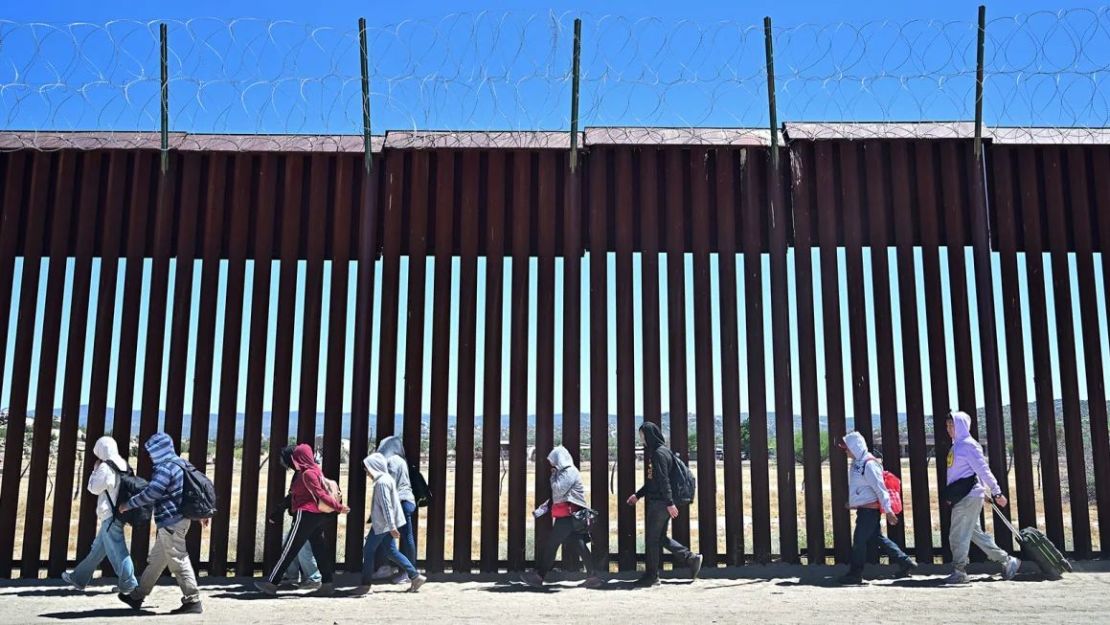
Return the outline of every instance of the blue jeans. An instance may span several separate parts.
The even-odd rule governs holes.
[[[417,507],[414,503],[402,501],[402,508],[406,521],[405,525],[399,528],[400,538],[399,550],[414,566],[417,562],[417,558],[415,540],[413,529],[413,520]],[[384,545],[378,549],[375,558],[376,562],[383,565],[387,559],[387,555]]]
[[[73,581],[82,587],[89,584],[95,571],[100,565],[104,558],[108,558],[118,577],[119,592],[129,594],[138,586],[133,563],[125,541],[122,522],[110,518],[101,522],[100,529],[91,545],[89,552],[72,572]]]
[[[416,578],[419,573],[409,559],[400,552],[392,535],[388,532],[380,534],[375,534],[372,529],[367,536],[364,548],[362,572],[362,584],[371,585],[374,571],[375,555],[381,547],[385,549],[386,557],[405,571],[410,579]]]
[[[298,552],[296,560],[292,563],[286,571],[284,577],[284,581],[294,582],[298,582],[298,573],[300,582],[321,582],[322,577],[311,547],[310,543],[306,542]],[[288,531],[283,539],[283,545],[289,538],[289,532]]]
[[[880,549],[886,553],[892,563],[901,563],[910,561],[910,557],[900,549],[897,544],[882,534],[881,525],[883,514],[879,509],[861,508],[856,511],[856,524],[853,537],[851,566],[850,570],[855,573],[861,572],[867,559],[867,552],[871,544],[877,541]]]

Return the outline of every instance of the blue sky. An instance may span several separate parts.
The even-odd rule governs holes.
[[[373,7],[351,3],[218,3],[200,0],[186,4],[84,3],[20,4],[7,8],[5,18],[15,23],[214,18],[170,26],[171,47],[182,41],[171,89],[173,130],[244,132],[358,132],[357,59],[350,54],[356,17],[367,16],[375,65],[372,104],[376,132],[397,128],[564,128],[569,94],[563,60],[569,58],[569,23],[582,4],[521,2],[482,4],[491,15],[444,18],[459,3],[386,3]],[[770,13],[779,27],[779,120],[967,119],[970,109],[967,55],[973,54],[975,3],[882,4],[837,2],[747,3],[739,13],[732,2],[613,4],[588,8],[583,45],[583,125],[765,125],[760,19]],[[127,24],[99,29],[23,28],[0,49],[0,95],[18,98],[0,128],[130,130],[155,128],[157,65],[146,74],[153,49],[146,29]],[[988,87],[986,123],[1106,125],[1105,87],[1086,73],[1100,61],[1075,57],[1066,40],[1053,35],[1032,58],[1028,42],[1006,39],[1007,54],[994,58],[1000,74]],[[891,274],[899,409],[904,409],[897,275]],[[949,301],[974,295],[950,292],[946,255],[941,253],[948,359],[953,358]],[[294,380],[300,375],[304,264],[298,274]],[[610,291],[610,410],[615,413],[615,294]],[[636,352],[641,353],[640,259],[634,259]],[[1042,2],[1008,2],[990,17],[1047,9]],[[478,363],[483,360],[484,271],[479,271]],[[293,22],[242,21],[233,39],[220,39],[231,17],[262,17]],[[1056,77],[1016,75],[1012,69],[1032,67],[1076,70]],[[686,257],[688,337],[693,338],[692,264]],[[458,277],[456,263],[449,302],[435,306],[439,315],[449,306],[456,331]],[[222,267],[216,343],[221,346],[226,267]],[[1107,328],[1102,265],[1096,263],[1102,328]],[[145,303],[140,323],[138,404],[147,321]],[[712,263],[714,337],[719,331],[716,258]],[[790,263],[792,341],[797,342],[793,257]],[[402,266],[400,338],[404,345],[407,283]],[[874,334],[871,275],[865,270],[869,333]],[[449,407],[456,412],[456,351],[453,347]],[[330,266],[324,271],[324,338],[331,287]],[[824,376],[824,340],[818,315],[818,379]],[[871,340],[872,406],[878,411],[874,344]],[[30,398],[34,405],[40,356],[36,341]],[[99,268],[94,266],[89,328],[93,327]],[[28,84],[38,88],[60,78],[63,86],[27,97]],[[249,320],[253,268],[248,266],[244,318]],[[690,398],[694,390],[693,343],[687,345]],[[562,310],[562,264],[556,271],[556,310]],[[86,57],[75,64],[65,57],[66,40]],[[583,406],[589,406],[588,363],[583,362]],[[350,409],[350,364],[344,373],[345,411]],[[636,368],[636,412],[641,412],[643,382]],[[372,370],[371,410],[377,407],[378,371]],[[10,398],[10,366],[4,377],[0,406]],[[185,406],[191,406],[193,361],[190,357]],[[829,55],[805,45],[807,38],[831,46]],[[425,365],[425,412],[430,397],[430,366]],[[764,299],[769,303],[769,268],[764,257]],[[62,328],[69,321],[69,266]],[[430,310],[435,300],[429,267],[426,297]],[[666,285],[660,291],[661,321],[666,324]],[[1052,332],[1054,381],[1059,396],[1055,336]],[[322,411],[326,363],[322,357],[319,407]],[[588,348],[589,314],[583,314],[583,348]],[[430,315],[424,329],[426,354],[432,344]],[[195,312],[199,297],[199,264],[191,302]],[[249,35],[277,33],[256,47]],[[819,383],[819,411],[826,412],[824,382]],[[747,382],[741,379],[741,406],[748,408]],[[1048,297],[1049,327],[1055,326],[1055,305]],[[375,305],[375,359],[381,307]],[[291,406],[299,406],[299,384],[293,382]],[[1086,398],[1085,369],[1079,366],[1080,392]],[[561,411],[561,381],[556,378],[556,412]],[[795,349],[795,412],[800,409]],[[392,26],[415,19],[427,29]],[[996,33],[1013,33],[1013,23],[1001,22]],[[297,51],[286,59],[265,47]],[[15,342],[13,304],[8,359]],[[561,344],[561,315],[556,316],[556,346]],[[1001,301],[999,272],[995,265],[996,303]],[[113,366],[108,401],[114,400],[116,380]],[[774,371],[768,358],[768,394],[770,398]],[[917,55],[911,62],[897,56],[909,48]],[[529,386],[529,408],[535,410],[534,383]],[[281,75],[301,78],[290,85],[275,79]],[[719,379],[720,362],[715,339],[714,368]],[[149,261],[144,272],[144,293],[149,291]],[[125,83],[132,102],[120,104]],[[668,409],[668,387],[663,385],[663,411]],[[103,34],[125,35],[107,45]],[[267,384],[265,407],[269,409],[273,388]],[[1072,2],[1069,7],[1098,7],[1095,3]],[[1031,351],[1025,350],[1032,390]],[[37,290],[41,312],[46,282]],[[949,371],[950,387],[955,404],[954,371]],[[245,384],[240,385],[239,408],[243,411]],[[252,66],[244,49],[260,55]],[[925,377],[925,409],[932,409]],[[741,320],[741,364],[746,346]],[[1077,24],[1089,13],[1070,13]],[[660,353],[667,354],[665,325]],[[819,280],[814,305],[822,305]],[[304,30],[303,23],[332,28]],[[1026,264],[1018,262],[1023,288]],[[502,360],[508,364],[508,331]],[[915,255],[922,289],[920,253]],[[0,22],[0,34],[14,27]],[[613,277],[613,256],[605,260]],[[847,282],[840,257],[841,284]],[[534,307],[529,328],[535,335]],[[1103,336],[1104,361],[1110,353]],[[715,405],[720,413],[719,380]],[[531,289],[537,289],[533,263]],[[273,300],[270,325],[276,327]]]

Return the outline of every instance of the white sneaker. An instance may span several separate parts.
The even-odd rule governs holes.
[[[969,579],[965,571],[960,570],[956,570],[942,581],[947,585],[953,585],[968,584]]]
[[[426,577],[422,575],[418,575],[416,578],[412,578],[410,582],[410,586],[408,592],[417,593],[421,586],[427,581]]]
[[[391,566],[387,565],[383,565],[376,570],[372,575],[372,579],[376,581],[389,579],[393,577],[395,573],[395,569]]]
[[[1005,562],[1002,576],[1004,580],[1011,580],[1015,577],[1019,570],[1021,565],[1021,561],[1015,557],[1011,557]]]

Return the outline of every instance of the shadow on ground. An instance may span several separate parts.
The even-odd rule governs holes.
[[[144,617],[159,616],[159,614],[144,610],[137,611],[126,607],[119,608],[111,608],[91,610],[45,613],[40,615],[41,618],[47,618],[61,620],[76,620],[80,619],[101,620],[134,617]]]

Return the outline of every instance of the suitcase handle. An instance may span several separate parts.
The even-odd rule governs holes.
[[[993,500],[990,500],[990,504],[997,517],[1002,520],[1005,526],[1008,527],[1012,534],[1016,536],[1020,536],[1020,532],[1017,530],[994,502]]]

